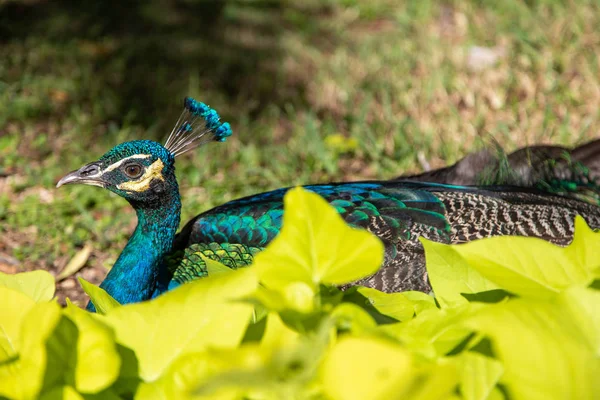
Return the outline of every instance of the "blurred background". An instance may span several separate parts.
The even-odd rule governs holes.
[[[597,137],[600,126],[600,4],[595,0],[552,1],[494,0],[416,1],[382,0],[224,1],[180,0],[83,1],[65,0],[0,0],[0,271],[9,273],[44,268],[59,276],[59,295],[82,300],[75,275],[98,283],[113,264],[136,224],[135,214],[125,201],[99,188],[76,186],[54,189],[59,177],[97,158],[117,143],[137,139],[163,140],[179,116],[186,94],[212,105],[233,128],[234,136],[224,144],[211,144],[182,156],[176,167],[183,198],[182,222],[213,206],[241,196],[285,186],[341,180],[384,179],[451,163],[494,139],[508,150],[532,143],[576,144]]]

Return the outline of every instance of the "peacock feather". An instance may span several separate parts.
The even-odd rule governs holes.
[[[572,149],[560,146],[540,145],[525,147],[507,155],[498,145],[494,150],[486,149],[472,153],[450,166],[414,175],[407,175],[397,178],[411,180],[463,185],[508,185],[537,188],[542,191],[585,201],[600,206],[600,138]]]
[[[156,142],[140,140],[118,144],[98,160],[66,175],[56,184],[82,183],[103,187],[125,198],[137,212],[138,225],[121,254],[100,286],[122,304],[147,300],[188,281],[209,275],[206,260],[216,260],[232,268],[247,266],[280,232],[283,212],[283,199],[288,187],[231,201],[201,214],[191,220],[176,234],[180,223],[181,201],[175,173],[175,158],[203,143],[211,141],[223,141],[232,134],[229,124],[221,122],[217,113],[208,106],[186,97],[183,112],[164,146]],[[600,228],[600,208],[578,199],[554,194],[537,187],[524,187],[500,185],[474,186],[454,185],[408,180],[334,183],[304,186],[330,203],[351,226],[367,230],[378,236],[385,244],[385,258],[381,269],[375,274],[356,283],[390,292],[406,290],[430,291],[423,250],[418,238],[422,237],[444,243],[460,243],[486,237],[502,235],[534,236],[562,245],[572,241],[575,216],[579,214],[594,228]],[[90,302],[88,309],[95,310]]]
[[[250,265],[255,255],[265,248],[261,247],[255,247],[242,244],[209,242],[211,243],[194,243],[165,257],[166,264],[172,277],[170,284],[171,288],[175,287],[182,283],[195,279],[208,276],[208,272],[205,260],[207,258],[219,262],[232,269]]]

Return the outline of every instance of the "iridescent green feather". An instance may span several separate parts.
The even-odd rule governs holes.
[[[242,244],[224,243],[220,244],[214,243],[199,243],[193,244],[188,247],[169,256],[165,261],[171,274],[173,274],[173,280],[180,284],[195,279],[208,276],[206,265],[203,257],[219,262],[232,269],[248,266],[252,263],[255,254],[261,251],[263,248],[247,246]]]

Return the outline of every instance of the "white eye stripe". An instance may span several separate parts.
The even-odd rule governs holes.
[[[125,158],[116,162],[112,164],[102,171],[103,172],[109,172],[114,170],[118,168],[125,162],[128,160],[133,159],[144,159],[149,158],[152,156],[148,154],[137,154]]]

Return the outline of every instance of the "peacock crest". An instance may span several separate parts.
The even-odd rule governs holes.
[[[225,142],[226,138],[232,135],[232,131],[229,122],[221,122],[219,114],[209,106],[190,97],[184,98],[184,109],[168,138],[164,146],[175,157],[185,153],[211,141]]]

